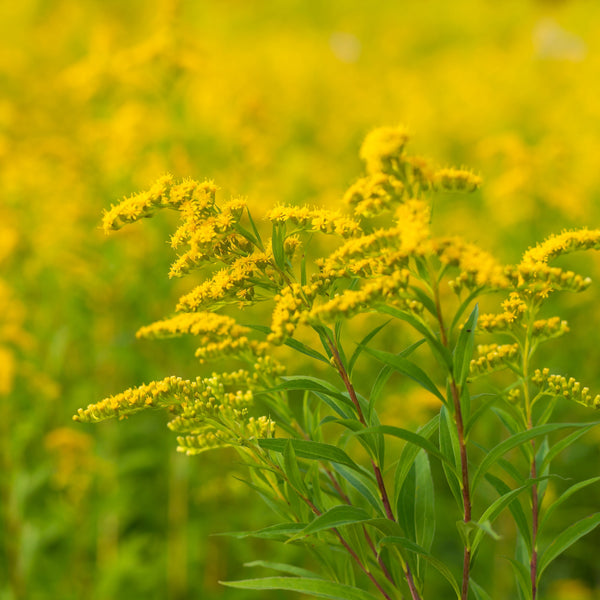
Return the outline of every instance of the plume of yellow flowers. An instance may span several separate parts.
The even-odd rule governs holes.
[[[195,335],[201,343],[195,354],[199,361],[233,359],[245,361],[248,369],[190,381],[174,377],[133,388],[79,410],[75,420],[96,421],[115,416],[121,418],[148,407],[165,408],[173,417],[168,426],[178,434],[179,449],[189,454],[274,434],[274,423],[268,416],[253,416],[255,390],[275,389],[285,369],[272,357],[271,346],[287,343],[300,326],[314,329],[324,340],[330,339],[330,326],[355,315],[388,307],[409,315],[418,322],[439,318],[439,308],[429,296],[431,285],[424,273],[439,269],[438,286],[443,277],[458,296],[467,293],[467,303],[481,293],[501,290],[507,294],[500,313],[479,316],[477,333],[511,335],[516,343],[484,344],[469,366],[473,377],[509,366],[515,370],[522,357],[522,337],[527,334],[536,342],[566,333],[568,325],[558,317],[538,319],[539,308],[552,291],[583,291],[591,280],[548,264],[552,258],[578,249],[600,249],[600,230],[569,231],[550,238],[525,252],[519,265],[505,266],[484,250],[457,237],[432,235],[430,195],[448,192],[472,192],[480,187],[481,178],[464,168],[435,168],[425,159],[407,154],[408,133],[404,127],[385,127],[368,133],[360,151],[367,173],[350,186],[343,198],[346,211],[279,204],[266,214],[272,236],[264,240],[243,198],[220,203],[213,182],[176,181],[169,174],[161,178],[146,192],[139,193],[110,208],[103,217],[106,232],[150,216],[163,207],[177,211],[182,222],[171,238],[171,247],[178,252],[169,272],[171,277],[206,268],[205,279],[179,299],[175,315],[139,329],[137,337],[154,338]],[[248,327],[222,311],[231,306],[245,307],[270,301],[270,325]],[[551,376],[541,382],[550,390],[590,406],[599,404],[576,382]],[[307,257],[312,255],[315,234],[330,235],[329,252],[315,258],[307,270]],[[265,393],[265,402],[277,413],[277,400]],[[515,391],[509,399],[520,400]]]

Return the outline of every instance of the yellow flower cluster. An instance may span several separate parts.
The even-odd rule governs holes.
[[[366,136],[360,150],[360,156],[365,162],[368,173],[387,172],[396,170],[398,162],[403,152],[404,147],[410,137],[406,128],[400,126],[396,127],[381,127],[373,130]]]
[[[471,192],[479,188],[482,182],[482,179],[468,170],[451,168],[444,168],[435,172],[433,178],[434,184],[434,188],[446,191]]]
[[[580,292],[585,290],[591,283],[590,277],[584,277],[571,271],[566,271],[557,267],[550,267],[545,263],[539,262],[537,263],[521,263],[514,269],[510,275],[514,285],[518,289],[524,290],[530,296],[534,295],[540,299],[544,299],[550,293],[554,291],[565,291]]]
[[[207,431],[207,432],[194,435],[178,436],[177,439],[178,444],[177,451],[184,453],[189,456],[196,455],[212,449],[238,445],[245,440],[273,437],[275,430],[275,422],[264,416],[256,419],[252,416],[243,425],[241,431],[234,433],[230,431],[222,430]]]
[[[240,358],[246,356],[261,357],[265,355],[269,348],[269,344],[265,342],[260,342],[255,340],[251,340],[247,337],[243,336],[236,338],[230,336],[219,341],[207,343],[196,350],[195,355],[203,364],[206,360],[215,359],[222,359],[226,357],[232,357]]]
[[[159,321],[139,329],[135,336],[139,338],[162,338],[177,337],[187,334],[201,336],[201,343],[206,344],[226,337],[239,338],[250,332],[249,328],[240,325],[231,317],[210,312],[198,312],[194,313],[180,313],[171,318]]]
[[[449,283],[456,293],[460,293],[464,289],[471,289],[485,287],[496,289],[503,289],[509,286],[510,281],[506,273],[506,268],[500,265],[493,256],[474,245],[459,238],[454,237],[435,240],[435,250],[443,264],[457,267],[461,272]]]
[[[503,313],[497,314],[484,314],[479,317],[477,324],[478,330],[487,332],[504,331],[512,329],[522,322],[524,316],[527,311],[527,305],[523,300],[518,292],[511,292],[508,298],[502,302]]]
[[[523,265],[534,265],[537,263],[545,263],[559,256],[581,250],[600,249],[600,229],[590,230],[584,228],[579,230],[565,231],[559,234],[552,235],[542,242],[531,248],[524,254],[521,263]]]
[[[510,363],[515,361],[519,355],[519,346],[516,342],[515,344],[498,345],[496,344],[478,346],[477,350],[479,355],[478,358],[471,360],[470,365],[470,372],[471,376],[475,376],[506,367]]]
[[[593,396],[588,387],[582,387],[581,383],[577,381],[572,377],[568,379],[563,376],[550,374],[549,369],[545,368],[542,370],[536,369],[531,381],[556,396],[561,396],[579,403],[591,408],[600,409],[600,395]]]
[[[338,317],[342,316],[347,319],[361,312],[369,312],[378,304],[383,302],[395,306],[405,308],[414,312],[421,312],[423,307],[419,302],[403,294],[408,286],[408,270],[398,270],[389,275],[368,280],[359,290],[346,290],[322,304],[313,306],[311,310],[298,316],[301,323],[321,324],[333,321]]]
[[[119,229],[125,225],[152,216],[157,209],[166,208],[178,209],[184,205],[193,206],[196,212],[201,213],[205,212],[214,205],[215,194],[217,189],[211,181],[200,183],[191,180],[187,180],[175,185],[172,175],[166,175],[161,178],[147,191],[136,194],[113,206],[105,212],[103,219],[103,227],[106,232]]]
[[[301,207],[280,205],[274,208],[267,214],[267,218],[274,223],[286,223],[290,222],[303,230],[310,231],[316,231],[327,234],[336,234],[346,238],[361,234],[360,224],[356,221],[348,217],[344,216],[338,211],[324,209],[310,208],[306,206]]]
[[[172,375],[160,381],[154,381],[134,388],[130,388],[120,393],[106,398],[97,403],[88,405],[87,409],[79,409],[73,419],[82,422],[97,422],[116,417],[122,419],[131,414],[150,407],[157,407],[166,408],[184,401],[187,393],[191,392],[193,383]]]
[[[272,313],[271,332],[268,336],[268,342],[275,344],[281,344],[294,333],[301,319],[302,312],[301,307],[306,304],[307,294],[314,295],[314,288],[311,286],[302,286],[297,283],[292,283],[281,290],[274,298],[275,302],[275,306]]]
[[[405,128],[400,126],[379,128],[371,132],[366,136],[359,154],[366,164],[367,176],[359,180],[349,188],[344,197],[344,201],[352,208],[355,215],[362,218],[374,217],[391,208],[393,204],[401,204],[406,201],[419,197],[424,192],[430,190],[472,192],[480,186],[482,179],[465,169],[445,168],[435,171],[424,158],[406,155],[404,151],[409,136]]]
[[[251,255],[238,258],[231,266],[218,271],[209,279],[205,281],[189,293],[180,298],[177,307],[177,311],[197,311],[202,308],[216,306],[228,302],[235,302],[242,304],[251,302],[254,296],[253,280],[262,278],[269,280],[275,276],[271,254],[258,251]]]
[[[349,188],[343,197],[343,201],[352,208],[355,216],[367,218],[373,217],[391,208],[394,203],[398,203],[402,201],[405,190],[404,184],[394,176],[381,172],[377,172],[360,179]]]
[[[568,332],[569,328],[567,321],[563,320],[560,317],[556,316],[548,319],[542,319],[534,321],[532,331],[532,335],[537,338],[549,338],[558,337]]]
[[[243,214],[247,207],[246,202],[240,199],[235,199],[223,205],[220,210],[214,203],[210,211],[198,210],[195,204],[191,203],[182,206],[180,211],[183,218],[183,222],[171,239],[171,245],[175,250],[185,243],[190,248],[180,255],[172,265],[169,273],[169,277],[179,277],[209,261],[221,261],[227,263],[240,254],[249,254],[253,248],[253,243],[239,232],[239,223]]]

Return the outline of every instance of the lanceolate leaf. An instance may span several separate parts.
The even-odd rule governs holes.
[[[446,400],[426,373],[419,367],[415,364],[400,356],[387,352],[365,348],[366,352],[379,359],[380,361],[412,379],[421,385],[425,389],[437,397],[443,404]]]
[[[302,577],[321,579],[321,576],[308,570],[296,566],[283,563],[270,562],[270,561],[257,560],[243,564],[246,567],[262,567]]]
[[[357,507],[346,505],[341,505],[332,508],[326,512],[315,518],[312,522],[307,525],[300,535],[309,535],[317,532],[350,524],[368,521],[372,517],[364,509]]]
[[[264,528],[256,531],[236,532],[230,532],[214,534],[220,536],[233,537],[237,539],[242,539],[250,537],[265,539],[287,539],[295,535],[306,527],[307,523],[281,523]]]
[[[526,442],[537,437],[543,436],[555,431],[567,428],[577,428],[588,427],[590,424],[582,423],[557,423],[539,426],[513,435],[490,450],[486,457],[483,459],[473,477],[472,482],[472,491],[476,488],[478,481],[497,460],[509,451],[520,446]]]
[[[454,353],[453,360],[453,372],[456,383],[462,388],[469,372],[470,362],[473,354],[474,344],[475,330],[479,312],[476,304],[474,309],[460,332]]]
[[[597,423],[592,423],[587,427],[574,431],[561,440],[553,444],[545,456],[542,463],[539,467],[541,473],[559,453],[563,451],[591,429],[597,425]]]
[[[544,516],[539,526],[539,531],[543,530],[551,515],[556,509],[575,493],[580,490],[599,481],[600,481],[600,477],[597,476],[575,484],[568,488],[566,491],[562,492],[558,498],[546,508]]]
[[[400,310],[394,307],[386,306],[377,306],[376,311],[393,316],[410,324],[426,338],[432,350],[439,362],[450,370],[452,367],[452,357],[449,351],[440,341],[424,322],[414,315]]]
[[[416,433],[398,427],[386,425],[379,425],[381,426],[372,427],[358,431],[353,435],[366,435],[372,433],[378,433],[395,437],[406,441],[419,447],[448,465],[450,468],[454,469],[454,465],[448,461],[448,459],[426,438]]]
[[[480,520],[493,522],[505,507],[508,507],[523,538],[530,553],[532,548],[531,535],[531,530],[521,504],[517,497],[522,491],[531,488],[537,480],[530,480],[524,485],[513,490],[502,480],[490,474],[486,474],[486,479],[496,490],[500,495],[486,510],[481,517]],[[483,535],[483,531],[478,531],[475,536],[473,543],[473,551],[474,553]]]
[[[575,523],[558,535],[553,541],[541,554],[539,558],[538,569],[538,581],[544,571],[552,561],[582,537],[597,527],[600,523],[600,512],[585,518]]]
[[[394,545],[399,546],[407,550],[415,553],[421,556],[426,560],[448,580],[454,591],[457,598],[461,599],[461,593],[458,585],[451,571],[444,563],[437,559],[419,545],[406,538],[394,536],[388,536],[379,541],[379,547],[386,545]]]
[[[375,596],[361,589],[330,581],[312,578],[290,577],[272,577],[268,578],[255,579],[227,582],[219,582],[226,586],[245,589],[262,590],[283,590],[299,592],[315,597],[328,598],[334,600],[379,600]]]
[[[295,440],[289,440],[293,446],[296,456],[311,460],[321,460],[328,461],[345,465],[364,475],[365,470],[358,466],[342,449],[328,444],[306,440]],[[283,453],[288,440],[276,438],[263,438],[258,440],[260,447],[267,450],[276,452]]]

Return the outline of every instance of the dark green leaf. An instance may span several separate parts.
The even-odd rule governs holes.
[[[390,321],[389,320],[375,328],[365,336],[362,340],[357,346],[349,361],[348,366],[348,371],[350,375],[354,368],[355,363],[364,349],[367,345]]]
[[[542,531],[550,516],[556,509],[575,493],[580,490],[599,481],[600,481],[600,477],[598,476],[576,483],[560,494],[557,499],[548,506],[545,511],[544,516],[539,526],[539,531]]]
[[[448,464],[450,468],[455,469],[454,465],[426,438],[416,433],[398,427],[387,425],[379,425],[381,426],[372,427],[357,431],[353,435],[364,435],[372,433],[378,433],[395,437],[406,441],[426,451],[431,455]]]
[[[531,429],[513,435],[499,444],[489,451],[478,467],[473,477],[471,489],[475,490],[480,478],[486,473],[489,468],[497,462],[497,460],[509,451],[522,445],[526,442],[535,438],[540,437],[552,432],[567,428],[578,428],[587,427],[589,424],[573,423],[554,423],[535,427]]]
[[[379,541],[379,547],[386,545],[394,545],[399,546],[407,550],[415,553],[421,556],[426,560],[447,579],[456,594],[457,598],[461,599],[461,593],[458,585],[451,571],[444,563],[437,559],[424,549],[417,544],[406,538],[394,536],[388,536]]]
[[[526,565],[516,560],[509,557],[505,557],[512,565],[516,580],[523,598],[531,600],[532,596],[530,573]]]
[[[372,518],[364,509],[348,505],[341,505],[332,508],[311,521],[299,535],[309,535],[321,531],[355,523],[361,523]]]
[[[299,470],[298,464],[294,448],[290,439],[287,439],[283,452],[285,474],[288,478],[290,483],[296,491],[300,492],[306,495],[308,491]]]
[[[230,532],[215,534],[214,535],[220,536],[233,537],[237,539],[242,539],[250,537],[264,539],[287,539],[290,537],[294,536],[305,528],[307,524],[305,523],[281,523],[264,528],[256,531],[236,532]]]
[[[381,500],[379,496],[379,492],[372,480],[362,474],[357,473],[342,465],[338,464],[333,464],[335,471],[341,474],[345,481],[349,484],[376,510],[379,515],[384,516],[383,508]]]
[[[285,236],[285,224],[273,223],[272,232],[272,250],[275,263],[280,270],[285,271],[286,267],[285,260],[284,242]]]
[[[296,566],[283,563],[270,562],[270,561],[257,560],[243,564],[246,567],[262,567],[302,577],[321,579],[321,576],[308,570]]]
[[[475,330],[479,312],[477,303],[474,308],[459,334],[458,340],[454,351],[453,360],[453,370],[454,378],[458,386],[462,387],[466,381],[467,376],[469,372],[470,362],[472,358],[474,347]]]
[[[596,513],[573,524],[557,536],[553,541],[539,556],[537,581],[539,581],[542,574],[552,561],[577,541],[597,527],[600,523],[600,513]]]
[[[463,505],[460,476],[458,475],[460,466],[459,459],[459,443],[455,427],[453,422],[446,407],[442,406],[440,413],[439,430],[440,450],[446,459],[442,464],[443,469],[449,486],[458,506],[463,510]],[[452,469],[449,465],[453,465]]]
[[[360,467],[341,449],[335,446],[323,443],[306,440],[295,440],[290,440],[297,456],[303,458],[311,460],[322,460],[337,463],[348,466],[362,474],[365,470]],[[264,438],[258,440],[259,446],[264,449],[280,453],[284,452],[285,446],[288,440],[276,438]]]
[[[365,348],[365,351],[377,358],[382,362],[417,382],[425,389],[437,397],[443,404],[446,400],[425,372],[415,364],[400,356],[387,352]]]
[[[361,589],[334,582],[311,578],[289,577],[272,577],[268,578],[254,579],[219,583],[227,586],[237,588],[259,590],[282,590],[293,591],[311,595],[317,597],[328,598],[334,600],[378,600],[376,597]]]
[[[426,338],[433,352],[441,365],[444,365],[450,372],[452,368],[452,357],[449,351],[423,321],[411,313],[407,313],[396,308],[388,306],[377,306],[376,310],[381,313],[387,314],[404,321],[410,324]]]
[[[501,495],[486,510],[481,517],[481,519],[493,522],[505,507],[508,507],[514,519],[519,531],[525,542],[530,553],[532,548],[531,534],[531,530],[521,504],[517,497],[524,490],[529,489],[535,484],[537,480],[530,480],[525,484],[513,490],[502,480],[490,474],[486,474],[486,479],[496,490]],[[478,533],[475,537],[473,545],[473,551],[475,551],[481,539],[482,535]]]

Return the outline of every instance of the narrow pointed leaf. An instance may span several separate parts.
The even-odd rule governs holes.
[[[266,578],[224,582],[219,582],[226,586],[235,588],[259,590],[285,590],[298,592],[316,597],[327,598],[334,600],[378,600],[375,596],[361,589],[330,581],[312,578],[290,577],[272,577]]]
[[[369,342],[390,322],[389,320],[375,328],[367,334],[357,346],[352,355],[348,364],[348,370],[351,375],[355,364],[360,355]]]
[[[360,467],[341,449],[335,446],[323,443],[306,440],[295,440],[290,440],[293,446],[296,456],[311,460],[322,460],[346,465],[362,474],[365,470]],[[277,438],[263,438],[258,440],[260,447],[267,450],[276,452],[283,453],[288,440]]]
[[[545,525],[548,521],[552,513],[562,504],[575,493],[580,490],[599,481],[600,481],[600,477],[597,476],[575,484],[569,487],[566,491],[562,492],[559,496],[551,505],[546,508],[544,515],[539,527],[539,531],[542,531]]]
[[[319,516],[309,523],[301,533],[301,535],[309,535],[321,531],[355,523],[361,523],[372,518],[364,509],[348,505],[341,505],[332,508]]]
[[[474,308],[459,334],[458,340],[454,351],[453,362],[453,370],[454,378],[459,387],[463,387],[469,372],[470,363],[473,353],[475,332],[479,311],[477,303]]]
[[[538,581],[545,570],[553,560],[566,550],[578,540],[597,527],[600,523],[600,512],[585,518],[573,524],[556,537],[553,541],[541,554],[539,559],[538,576]]]
[[[301,577],[321,579],[321,576],[308,570],[292,565],[281,563],[259,560],[249,562],[244,564],[245,567],[262,567],[282,572]]]
[[[416,433],[395,426],[385,425],[380,425],[375,427],[370,427],[362,430],[356,431],[354,435],[366,435],[372,433],[378,433],[395,437],[406,441],[424,450],[431,455],[446,463],[452,470],[455,466],[435,447],[433,443],[426,438]]]
[[[400,356],[387,352],[365,348],[365,351],[377,358],[382,362],[417,382],[425,389],[437,397],[443,404],[446,400],[426,373],[419,367],[410,361]]]
[[[513,435],[490,450],[479,466],[473,477],[472,484],[472,490],[475,490],[479,480],[498,459],[511,450],[520,446],[526,442],[535,438],[543,436],[555,431],[568,428],[579,428],[586,427],[590,424],[572,423],[556,423],[539,426]]]
[[[461,599],[461,593],[458,585],[451,571],[444,563],[437,559],[419,545],[406,538],[394,536],[388,536],[379,541],[379,547],[386,545],[394,545],[402,547],[407,550],[415,553],[421,556],[431,564],[441,575],[445,577],[452,587],[455,593],[457,598]]]

